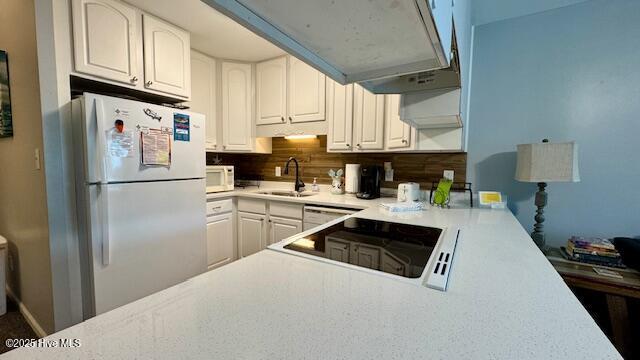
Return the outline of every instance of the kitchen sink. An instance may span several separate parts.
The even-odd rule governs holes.
[[[299,193],[295,191],[279,190],[269,190],[267,191],[260,191],[256,192],[257,194],[272,195],[276,196],[297,197],[305,197],[315,195],[314,193],[307,193],[303,192]]]

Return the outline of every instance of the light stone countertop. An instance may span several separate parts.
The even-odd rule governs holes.
[[[360,217],[436,227],[458,226],[461,230],[447,291],[442,292],[379,275],[291,255],[268,249],[202,275],[49,336],[47,340],[79,338],[82,344],[80,348],[21,348],[2,355],[7,359],[130,359],[139,358],[170,359],[547,359],[617,359],[621,357],[511,213],[507,210],[475,209],[464,208],[444,209],[431,208],[420,212],[391,214],[374,205],[356,215]],[[235,192],[215,197],[235,196],[243,192]]]

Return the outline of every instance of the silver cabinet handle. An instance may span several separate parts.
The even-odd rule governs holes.
[[[134,77],[132,77],[130,81],[133,83],[135,83],[139,80],[138,79],[135,75]]]
[[[349,148],[352,146],[350,144],[346,144],[346,147]]]
[[[146,84],[146,86],[149,86],[153,84],[153,82],[151,81],[147,81]]]
[[[356,144],[356,147],[360,148],[362,146],[360,144]]]
[[[290,116],[288,117],[289,121],[292,121],[292,117]]]
[[[408,140],[404,139],[403,138],[402,143],[406,144],[408,142],[406,141]]]
[[[284,122],[285,122],[285,118],[283,117],[281,117],[281,121]]]

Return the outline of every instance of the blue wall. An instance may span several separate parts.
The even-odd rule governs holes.
[[[548,188],[549,198],[546,223],[547,241],[557,245],[565,242],[570,235],[640,235],[640,92],[640,0],[594,0],[533,15],[486,24],[475,27],[468,147],[468,175],[477,190],[499,190],[509,195],[510,207],[528,231],[533,225],[535,184],[515,182],[515,144],[537,142],[544,138],[557,142],[575,140],[579,145],[579,164],[582,181],[578,183],[551,183]]]

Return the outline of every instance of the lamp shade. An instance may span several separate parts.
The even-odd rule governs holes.
[[[578,166],[578,145],[574,142],[556,143],[542,142],[544,143],[524,144],[517,145],[517,165],[515,179],[524,182],[576,182],[580,181]]]

